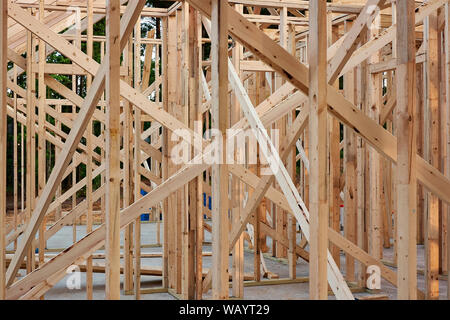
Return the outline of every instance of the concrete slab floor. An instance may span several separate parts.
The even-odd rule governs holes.
[[[302,300],[309,299],[309,282],[290,284],[244,287],[244,299],[257,300],[270,300],[274,299],[289,300]],[[45,300],[81,300],[86,299],[86,278],[85,273],[81,273],[81,284],[79,289],[68,289],[67,285],[68,275],[60,281],[46,293]],[[72,244],[73,234],[73,226],[65,226],[47,242],[47,249],[66,248]],[[265,257],[265,262],[268,270],[276,274],[281,278],[288,278],[288,267],[285,262]],[[100,300],[105,299],[105,275],[100,273],[93,273],[93,297]],[[156,244],[156,223],[142,223],[141,244]],[[155,276],[141,276],[141,289],[162,287],[161,277]],[[386,294],[391,299],[396,299],[396,288],[382,278],[380,294]],[[169,293],[141,294],[141,300],[170,300],[175,298]],[[246,273],[253,273],[253,254],[247,249],[244,253],[244,269]],[[299,258],[297,262],[297,277],[308,277],[309,271],[308,264]],[[162,258],[142,258],[142,266],[162,266]],[[418,269],[424,269],[424,246],[418,246]],[[445,280],[440,280],[440,299],[447,299],[447,284]],[[77,226],[76,239],[81,239],[85,234],[86,226]],[[142,248],[142,253],[151,253],[162,252],[162,247]],[[384,249],[384,259],[392,262],[393,249]],[[210,268],[212,264],[211,256],[204,256],[203,261],[204,268]],[[418,274],[418,288],[423,291],[425,284],[423,275]],[[134,295],[124,295],[122,290],[121,300],[134,300]],[[345,256],[341,253],[341,269],[344,273]],[[205,231],[205,241],[210,242],[211,238],[210,233]],[[369,293],[355,293],[355,297],[367,296]],[[204,299],[211,299],[211,291],[204,295]],[[211,247],[205,244],[204,251],[211,252]],[[14,246],[10,245],[6,250],[12,250]],[[96,262],[105,262],[101,259],[95,259]],[[336,299],[333,295],[328,299]],[[24,275],[24,270],[20,270],[21,274]],[[161,237],[163,228],[161,223]],[[123,230],[122,232],[122,245],[123,243]],[[97,253],[105,252],[101,250]]]

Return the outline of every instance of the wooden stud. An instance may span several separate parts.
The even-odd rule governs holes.
[[[439,134],[439,92],[438,77],[439,73],[438,64],[438,27],[437,14],[436,12],[429,15],[426,20],[428,58],[427,65],[427,77],[428,99],[427,103],[429,119],[429,146],[427,152],[429,152],[429,158],[432,166],[437,168],[439,163],[439,148],[438,144]],[[425,241],[426,253],[425,263],[426,269],[426,299],[439,299],[439,282],[438,278],[439,270],[439,198],[434,194],[428,193],[428,211],[426,217],[426,237]]]
[[[169,49],[168,45],[169,39],[169,17],[164,17],[162,25],[162,34],[163,44],[161,49],[162,53],[162,99],[163,109],[167,112],[169,108],[169,101],[168,62]],[[163,283],[163,287],[169,289],[169,283],[169,234],[168,213],[169,205],[169,199],[164,199],[162,207],[163,215],[163,264],[162,269]],[[166,128],[163,128],[162,133],[162,157],[161,170],[163,180],[168,179],[168,132]]]
[[[328,239],[327,235],[328,217],[328,202],[326,170],[326,157],[327,115],[326,95],[327,91],[326,66],[327,39],[326,2],[320,0],[310,3],[310,32],[308,48],[308,53],[310,69],[309,80],[310,111],[309,120],[309,153],[310,171],[309,176],[310,182],[309,191],[310,199],[309,203],[310,217],[310,261],[309,265],[310,275],[310,299],[327,299],[328,294],[327,273],[327,257]]]
[[[416,139],[416,124],[414,120],[416,115],[415,106],[415,87],[416,75],[415,56],[416,52],[415,43],[414,3],[406,0],[397,2],[396,16],[397,20],[397,53],[398,65],[396,70],[397,104],[395,115],[395,124],[397,128],[398,154],[396,173],[397,195],[397,222],[399,226],[397,232],[398,255],[397,259],[398,273],[398,299],[417,299],[417,273],[416,233],[417,195],[415,169]]]
[[[31,70],[31,64],[33,63],[32,54],[27,54],[27,76],[27,91],[26,95],[27,107],[27,121],[26,126],[27,130],[26,141],[26,208],[26,221],[31,222],[32,204],[34,200],[33,191],[33,175],[30,173],[33,172],[33,146],[34,126],[32,125],[34,122],[34,98],[31,87],[34,82]],[[32,272],[34,261],[34,252],[31,246],[27,251],[27,273]],[[27,32],[27,52],[34,52],[33,47],[33,40],[31,32]]]
[[[124,141],[123,146],[125,153],[124,181],[123,194],[124,207],[128,206],[133,202],[134,186],[133,175],[134,177],[134,158],[133,143],[134,139],[133,128],[133,107],[128,101],[124,101],[124,120],[123,124],[124,136]],[[134,224],[130,224],[126,228],[124,232],[124,284],[123,286],[125,294],[132,294],[134,284],[133,275],[133,230]],[[127,68],[128,73],[124,80],[129,84],[132,85],[133,66],[134,62],[133,55],[133,38],[130,34],[130,36],[124,51],[124,61],[123,65]]]
[[[232,274],[232,293],[235,298],[244,298],[244,238],[241,234],[233,249]],[[243,202],[241,191],[244,189],[239,180],[232,176],[232,182],[233,184],[231,189],[232,205],[232,212],[233,224],[241,218],[242,210],[242,200]],[[239,102],[235,94],[232,103],[232,108],[230,117],[231,119],[231,124],[233,125],[239,121],[241,114]],[[243,48],[238,42],[233,49],[233,64],[236,70],[240,70],[240,65],[243,55]],[[242,155],[241,150],[235,150],[234,159],[239,159]],[[234,9],[241,13],[243,12],[243,6],[240,4],[236,4]]]
[[[444,122],[444,126],[446,129],[447,144],[449,143],[450,127],[450,65],[450,4],[446,2],[445,7],[445,27],[444,31],[445,37],[445,82],[446,102],[445,106],[447,113],[447,118]],[[450,233],[447,229],[447,274],[450,269]],[[446,176],[450,178],[450,146],[447,145],[447,154],[443,156],[446,157]],[[448,277],[447,286],[447,299],[450,299],[450,277]],[[450,207],[447,203],[447,225],[450,221]]]
[[[134,107],[134,154],[134,199],[135,201],[140,198],[141,192],[141,179],[140,170],[142,161],[141,156],[141,133],[142,129],[141,110],[136,107]],[[140,287],[141,277],[141,225],[140,216],[135,220],[134,227],[134,286],[135,299],[140,301],[141,285]],[[141,19],[139,16],[134,31],[135,40],[134,47],[134,86],[140,90],[141,86],[141,60],[140,62],[141,54]]]
[[[46,56],[46,46],[44,40],[39,40],[39,55],[38,57],[39,61],[38,84],[38,110],[39,114],[38,123],[39,127],[38,138],[38,196],[40,196],[45,185],[46,175],[46,146],[45,133],[46,111],[45,112],[46,87],[44,77],[44,71]],[[45,219],[41,223],[39,231],[39,265],[44,264],[44,251],[46,246],[44,236],[46,224]],[[38,3],[40,4],[39,13],[39,18],[42,23],[44,20],[44,1],[42,0]]]
[[[368,219],[368,233],[369,253],[379,259],[382,257],[382,244],[381,240],[382,218],[380,205],[381,197],[381,185],[380,176],[381,168],[380,164],[381,162],[379,152],[369,145],[368,150],[368,179],[366,180],[368,184],[368,198],[369,202]],[[380,74],[373,74],[367,73],[366,92],[367,99],[366,104],[366,111],[370,118],[379,122],[379,118],[381,102],[381,78]],[[369,31],[369,39],[373,39],[379,35],[381,24],[381,17],[378,15],[370,26]],[[380,59],[380,53],[376,53],[369,58],[369,63],[377,63]]]
[[[86,217],[87,221],[86,226],[86,233],[92,232],[93,224],[93,202],[92,195],[93,191],[92,176],[92,140],[93,130],[92,121],[90,121],[86,133],[87,137],[86,144],[88,152],[87,155],[88,157],[86,167],[86,180],[87,178],[86,189],[87,213]],[[87,49],[87,55],[91,57],[93,56],[93,0],[88,0],[87,6],[88,8]],[[86,261],[86,295],[88,300],[93,300],[93,270],[92,257],[89,257]],[[92,83],[92,76],[87,74],[87,82],[86,84],[88,90]]]
[[[297,224],[295,219],[296,218],[286,212],[287,218],[287,234],[289,241],[288,255],[289,275],[290,279],[296,279],[297,267],[297,256],[296,252],[297,242]],[[296,181],[296,147],[292,147],[291,153],[289,155],[287,159],[287,168],[291,176],[293,181]],[[295,29],[291,24],[288,29],[288,46],[294,56],[296,55],[295,33]],[[296,116],[296,111],[292,111],[291,113],[288,113],[287,119],[288,123],[288,127],[292,127]]]
[[[346,238],[356,244],[356,238],[357,234],[356,230],[357,204],[357,190],[356,185],[357,181],[356,177],[357,149],[357,142],[356,137],[350,128],[346,127],[344,130],[344,171],[345,175],[344,208],[344,233]],[[344,89],[346,98],[353,102],[356,102],[356,89],[357,85],[355,76],[356,70],[350,70],[344,77]],[[347,281],[355,281],[355,261],[351,256],[347,254],[345,263],[346,271],[346,277]],[[346,22],[346,27],[351,28],[352,24],[351,22]]]
[[[341,200],[340,195],[341,158],[340,145],[340,124],[338,120],[327,114],[328,120],[329,133],[327,139],[327,156],[328,160],[327,171],[328,180],[327,187],[328,185],[329,220],[329,224],[335,231],[340,231],[340,204]],[[337,39],[337,28],[332,26],[332,18],[331,13],[327,13],[327,44],[329,48]],[[330,245],[330,250],[337,265],[340,266],[340,249],[334,245]],[[330,83],[337,89],[339,89],[339,83]]]
[[[212,98],[212,128],[219,130],[221,136],[213,138],[219,143],[218,139],[222,139],[223,142],[219,157],[220,164],[216,163],[212,167],[212,242],[213,261],[212,268],[213,272],[212,277],[212,294],[214,299],[227,299],[228,297],[228,242],[228,172],[226,162],[226,132],[228,125],[228,27],[228,2],[215,0],[211,4],[211,20],[212,26],[211,30],[212,76],[212,90],[211,94]]]
[[[106,252],[106,298],[110,300],[116,300],[120,299],[120,210],[120,134],[119,130],[120,120],[120,57],[121,53],[120,46],[120,4],[118,0],[110,0],[107,5],[107,18],[106,23],[107,45],[106,56],[108,68],[106,72],[106,99],[108,111],[107,115],[106,138],[106,242],[105,246]]]

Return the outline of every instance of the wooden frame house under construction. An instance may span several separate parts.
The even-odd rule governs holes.
[[[449,0],[196,0],[174,1],[114,0],[5,0],[0,2],[0,85],[0,299],[44,299],[74,265],[85,274],[85,299],[94,299],[94,275],[103,273],[105,299],[120,299],[122,295],[133,295],[138,299],[164,292],[181,299],[215,299],[244,298],[247,286],[301,284],[306,298],[352,300],[359,291],[369,298],[414,299],[450,299],[450,232],[450,17]],[[70,230],[67,245],[50,250],[48,244],[62,230]],[[149,274],[160,280],[158,287],[141,288],[142,278]],[[271,270],[268,261],[284,265],[286,276]],[[141,262],[153,255],[161,263],[151,268]],[[149,223],[156,242],[147,244]],[[145,251],[147,247],[160,248],[156,254]],[[384,284],[391,286],[390,296],[383,289]],[[304,265],[306,274],[297,272],[300,264]]]

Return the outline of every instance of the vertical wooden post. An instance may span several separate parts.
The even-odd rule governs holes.
[[[344,208],[345,212],[344,219],[344,234],[347,239],[356,244],[356,228],[357,206],[356,169],[356,156],[357,152],[356,147],[357,142],[356,137],[352,129],[345,125],[344,134],[344,159],[345,171]],[[356,103],[355,70],[350,70],[344,77],[344,90],[346,98],[350,101]],[[346,277],[347,281],[355,281],[355,261],[353,257],[346,253],[345,268],[346,266]],[[346,27],[347,31],[351,29],[352,25],[352,22],[346,22]]]
[[[134,169],[133,140],[133,108],[130,102],[124,101],[123,109],[124,117],[123,125],[124,135],[124,142],[123,144],[125,160],[124,169],[123,196],[124,208],[132,203],[133,203],[133,183]],[[132,295],[134,283],[133,276],[133,230],[134,224],[130,223],[125,229],[124,234],[124,277],[123,290],[125,295]],[[132,87],[133,82],[133,35],[130,35],[123,53],[123,65],[126,66],[128,73],[124,80]]]
[[[135,127],[134,134],[134,201],[136,201],[140,198],[141,184],[141,177],[140,173],[141,163],[141,133],[142,129],[141,114],[141,110],[134,106],[134,123]],[[135,227],[134,232],[134,283],[135,299],[139,301],[141,288],[140,284],[141,278],[141,226],[140,215],[134,222]],[[134,86],[139,92],[141,87],[141,17],[139,17],[136,22],[134,34],[135,41],[134,44]]]
[[[366,161],[365,157],[366,153],[365,143],[361,137],[356,137],[356,241],[359,247],[365,250],[367,250],[365,238],[365,200],[366,196],[365,183],[365,173]],[[365,63],[357,67],[355,72],[356,82],[355,101],[360,110],[363,110],[364,100],[364,96],[363,89],[365,85]],[[366,271],[363,263],[357,263],[357,281],[360,286],[364,286],[365,282]],[[362,41],[364,41],[364,35],[362,35]]]
[[[438,47],[438,22],[437,11],[427,16],[426,21],[428,40],[427,55],[428,59],[427,64],[428,111],[429,119],[429,148],[424,151],[429,153],[430,160],[432,165],[437,168],[439,163],[439,147],[438,143],[439,135],[439,88]],[[425,241],[426,255],[425,267],[426,271],[425,278],[426,286],[425,295],[427,299],[439,299],[439,282],[438,278],[439,272],[439,198],[435,195],[428,192],[428,215],[426,221],[426,237]]]
[[[416,136],[417,146],[417,153],[425,159],[424,150],[424,122],[425,100],[424,91],[425,87],[423,86],[424,82],[423,77],[424,73],[424,69],[423,64],[416,64],[416,81],[417,85],[416,96],[416,104],[417,126]],[[426,205],[425,196],[425,189],[421,184],[417,184],[417,221],[417,245],[424,245],[424,221],[425,203]]]
[[[166,64],[165,75],[167,83],[167,89],[163,89],[165,94],[167,92],[166,96],[168,109],[167,111],[174,114],[174,109],[177,105],[176,100],[176,95],[177,91],[176,80],[177,51],[176,42],[176,32],[177,20],[176,16],[173,15],[168,17],[168,20],[166,34],[166,50],[165,57],[167,58],[165,64]],[[164,219],[164,227],[167,228],[167,234],[165,235],[168,247],[168,286],[172,289],[176,288],[176,269],[177,265],[176,260],[176,215],[177,193],[175,192],[168,196],[167,209]],[[171,133],[167,132],[167,138],[165,138],[165,143],[167,146],[166,157],[167,155],[167,172],[166,179],[177,171],[171,158],[170,160],[173,144],[175,143],[171,141]]]
[[[33,38],[31,32],[27,32],[27,84],[27,95],[26,99],[27,105],[26,134],[26,221],[30,221],[32,210],[32,204],[34,197],[33,181],[33,149],[34,121],[34,96],[32,92],[32,84],[34,80],[32,69],[33,59]],[[26,263],[27,273],[32,272],[34,261],[34,254],[33,247],[31,244],[27,251],[27,261]]]
[[[445,35],[445,80],[446,104],[442,107],[446,108],[447,114],[446,119],[443,119],[446,132],[447,153],[442,157],[446,157],[447,164],[446,165],[446,171],[445,173],[447,178],[450,178],[450,147],[449,143],[450,135],[450,4],[446,2],[445,7],[445,27],[444,31]],[[447,272],[450,272],[450,233],[447,229]],[[450,278],[448,275],[447,280],[447,299],[450,300]],[[443,214],[447,214],[447,223],[450,223],[450,205],[447,204],[447,212],[443,212]]]
[[[369,209],[367,213],[368,215],[368,244],[369,254],[378,259],[381,259],[382,239],[381,235],[382,221],[382,217],[380,208],[381,194],[380,172],[381,168],[380,163],[380,156],[377,150],[369,146],[368,151],[368,177],[367,181],[368,193],[367,197]],[[367,68],[366,98],[367,96],[367,110],[368,116],[377,122],[379,122],[380,109],[381,105],[381,78],[380,74],[372,74]],[[370,39],[374,39],[379,35],[381,24],[381,16],[377,15],[370,27],[369,32]],[[376,63],[380,62],[380,54],[378,51],[369,58],[369,63]]]
[[[297,238],[296,236],[297,226],[295,217],[291,213],[286,212],[287,217],[288,239],[288,259],[289,279],[296,279],[297,253],[296,255]],[[296,170],[297,166],[296,155],[296,147],[292,146],[291,152],[287,158],[287,169],[292,178],[292,179],[295,184],[297,171]],[[289,25],[288,30],[289,30],[288,37],[288,46],[289,50],[293,56],[296,56],[296,48],[295,29],[295,25]],[[296,117],[296,111],[294,110],[288,114],[288,129],[292,126],[294,121]]]
[[[415,88],[416,74],[415,57],[416,53],[415,44],[415,19],[414,12],[415,6],[413,2],[406,0],[399,0],[397,4],[396,14],[397,18],[397,53],[398,65],[396,70],[397,90],[397,104],[395,112],[395,124],[397,128],[397,150],[398,154],[397,167],[397,201],[398,227],[397,234],[398,256],[397,260],[398,270],[398,299],[417,299],[417,273],[416,268],[417,264],[416,253],[416,232],[417,196],[415,166],[416,152],[417,147],[416,143],[415,102]]]
[[[107,121],[106,138],[106,241],[105,245],[106,253],[106,298],[110,300],[116,300],[120,299],[120,211],[120,134],[119,130],[120,122],[120,58],[121,54],[120,45],[120,0],[110,0],[107,2],[106,33],[107,55],[108,67],[106,75],[106,98],[107,108],[106,117]]]
[[[182,260],[180,273],[182,273],[182,297],[186,299],[193,299],[194,292],[195,274],[194,270],[195,248],[189,222],[192,213],[195,217],[196,202],[195,181],[190,181],[183,189],[185,199],[190,199],[190,201],[185,201],[185,204],[181,219],[182,235],[182,244],[181,248],[182,252]],[[183,122],[191,128],[190,123],[190,114],[191,110],[190,97],[190,75],[192,70],[192,66],[190,62],[190,32],[195,26],[190,26],[190,5],[185,1],[182,6],[181,15],[181,22],[180,26],[181,32],[180,36],[181,38],[181,81],[182,85],[178,88],[181,95],[181,106],[184,112]]]
[[[178,114],[178,119],[184,123],[187,123],[186,119],[187,111],[184,107],[184,85],[184,81],[183,77],[185,70],[182,64],[182,26],[183,28],[182,13],[183,10],[181,6],[180,10],[176,10],[176,47],[177,45],[175,69],[176,79],[173,83],[175,86],[174,91],[175,91],[173,108],[172,110],[173,114]],[[175,192],[176,200],[175,213],[175,259],[176,263],[175,276],[175,291],[177,294],[181,294],[182,286],[182,250],[183,238],[182,219],[186,209],[187,186],[185,184]],[[174,165],[174,173],[181,167],[178,165]]]
[[[184,244],[189,246],[184,248],[184,267],[185,276],[183,292],[185,297],[189,299],[193,299],[201,296],[201,282],[198,278],[202,279],[201,263],[202,259],[202,242],[197,236],[198,230],[201,226],[197,219],[203,220],[201,214],[202,208],[198,205],[202,199],[202,195],[199,191],[201,188],[201,179],[197,178],[188,183],[188,206],[187,215],[183,220],[187,225],[184,232],[186,232],[186,240]],[[196,121],[201,121],[201,115],[199,110],[202,100],[200,81],[201,63],[201,24],[200,17],[195,9],[187,5],[184,9],[184,23],[188,25],[185,36],[186,43],[184,48],[186,49],[187,69],[188,73],[186,77],[188,83],[186,95],[188,97],[184,103],[188,103],[188,124],[191,129],[197,132],[199,131]],[[191,159],[195,154],[195,148],[191,147]],[[200,243],[196,242],[200,240]]]
[[[310,32],[308,48],[310,89],[309,94],[310,103],[309,130],[310,134],[309,139],[310,184],[309,188],[310,232],[310,261],[309,265],[310,275],[310,299],[327,299],[328,293],[327,273],[328,225],[328,193],[326,171],[327,158],[326,153],[326,142],[328,131],[327,105],[326,101],[327,91],[327,25],[326,4],[325,0],[310,2]]]
[[[18,124],[17,117],[18,119],[17,106],[17,94],[13,91],[14,107],[14,116],[13,139],[14,143],[13,154],[13,185],[14,217],[14,230],[17,230],[18,224],[18,151],[18,147],[16,144],[18,140]],[[15,64],[13,67],[14,72],[14,76],[13,80],[16,85],[17,83],[17,67]],[[14,244],[14,251],[17,247],[17,239],[15,239]],[[22,128],[22,123],[21,126]],[[22,149],[22,144],[21,147]]]
[[[38,195],[40,196],[45,185],[46,173],[46,146],[45,131],[46,113],[45,109],[46,103],[46,87],[44,79],[46,56],[46,44],[41,38],[39,41],[38,84],[38,110],[39,114],[38,119],[39,130],[38,135]],[[44,238],[46,218],[44,218],[39,228],[39,266],[44,263],[45,240]],[[42,23],[44,20],[44,1],[41,0],[39,4],[39,19]]]
[[[212,0],[211,20],[212,24],[211,33],[211,45],[212,61],[211,65],[212,73],[212,103],[211,107],[212,113],[212,128],[220,131],[221,137],[217,136],[212,138],[219,143],[218,139],[222,139],[222,150],[220,150],[220,164],[215,163],[212,167],[212,258],[213,262],[212,267],[212,293],[213,299],[227,299],[229,290],[228,267],[228,257],[229,253],[228,242],[228,169],[226,163],[226,131],[228,123],[228,34],[227,17],[228,1]]]
[[[393,233],[393,260],[394,265],[397,265],[398,259],[398,244],[397,240],[398,238],[397,227],[398,223],[397,200],[397,175],[396,164],[392,163],[390,165],[389,171],[392,175],[390,178],[390,190],[391,194],[390,196],[391,202],[390,207],[391,205],[390,222],[394,224],[393,230],[390,232]],[[392,25],[397,24],[397,7],[396,3],[392,3],[391,7],[392,13]],[[392,45],[392,58],[397,59],[397,41],[394,37]],[[387,122],[387,128],[393,135],[395,129],[393,125],[393,121]],[[396,82],[394,85],[396,86]]]
[[[8,1],[2,1],[0,4],[0,24],[1,28],[0,43],[0,63],[1,67],[0,74],[0,154],[0,183],[2,186],[6,186],[6,167],[7,160],[6,156],[7,150],[7,89],[7,65],[8,61],[7,57],[8,39]],[[4,227],[6,224],[6,188],[2,188],[0,192],[0,300],[4,300],[6,296],[6,245],[5,234],[6,228]]]
[[[446,175],[447,170],[447,146],[449,137],[447,133],[447,127],[448,115],[446,106],[445,83],[445,32],[439,32],[439,50],[438,54],[439,60],[439,112],[438,116],[439,120],[439,137],[438,141],[439,147],[439,159],[438,163],[440,172]],[[440,247],[439,252],[439,274],[447,274],[448,270],[447,263],[447,234],[448,230],[447,213],[447,203],[439,198],[439,243]],[[445,14],[444,10],[440,10],[441,15],[445,20]]]
[[[243,298],[244,294],[244,286],[243,282],[244,278],[244,238],[242,233],[233,249],[232,274],[233,274],[232,278],[233,284],[232,288],[233,296],[237,298]],[[233,176],[232,199],[233,221],[239,221],[241,213],[242,200],[241,191],[243,191],[243,187],[240,182],[236,177]],[[240,69],[240,64],[243,54],[243,47],[237,41],[233,50],[233,64],[239,76],[241,74]],[[232,104],[231,123],[233,126],[241,117],[241,112],[239,103],[236,95],[234,95],[234,99]],[[243,4],[235,4],[235,10],[242,14],[243,11]],[[235,159],[239,159],[241,150],[235,150]]]
[[[92,194],[93,190],[92,181],[92,153],[93,149],[92,138],[93,138],[92,121],[89,121],[86,133],[87,141],[86,145],[87,149],[86,178],[86,194],[87,208],[86,231],[87,235],[92,232],[93,224],[93,203]],[[87,55],[91,57],[93,56],[93,0],[88,0],[87,7],[88,15],[87,38]],[[86,293],[88,301],[93,299],[93,272],[92,257],[88,257],[86,261]],[[92,81],[92,76],[88,74],[87,79],[86,90],[88,91]]]
[[[192,56],[191,58],[192,68],[190,73],[191,77],[190,91],[192,97],[192,104],[190,116],[191,117],[190,124],[195,132],[202,136],[203,132],[203,126],[201,109],[203,100],[202,89],[200,82],[203,74],[202,65],[202,27],[201,14],[197,11],[191,8],[190,18],[190,22],[192,26],[190,33],[190,43]],[[202,266],[203,260],[203,174],[195,179],[195,189],[196,195],[193,195],[195,202],[195,209],[193,209],[195,216],[190,216],[191,228],[195,229],[195,264],[194,268],[195,276],[195,298],[201,301],[203,290],[202,284],[203,276],[203,270]],[[195,154],[195,148],[192,148],[194,156]]]
[[[328,145],[328,155],[329,163],[327,167],[329,171],[328,185],[329,193],[329,226],[333,229],[338,232],[340,231],[340,182],[340,173],[341,169],[340,162],[340,123],[335,117],[329,116],[329,133],[327,147]],[[327,13],[328,30],[327,39],[327,45],[330,46],[337,40],[337,27],[334,27],[332,23],[332,13]],[[340,266],[340,248],[330,243],[330,251],[338,267]],[[330,84],[339,90],[339,80]]]
[[[27,118],[31,116],[30,135],[31,135],[30,140],[31,145],[30,148],[30,162],[29,173],[31,194],[30,195],[30,221],[33,210],[35,209],[36,195],[36,129],[35,125],[36,121],[36,114],[35,110],[36,106],[36,74],[31,70],[30,77],[30,87],[27,83],[27,89],[30,99],[31,103],[30,108],[31,110],[29,114],[27,112]],[[33,63],[38,63],[37,54],[35,49],[38,43],[38,38],[31,33],[31,43],[32,49],[29,54],[30,56],[30,60]],[[34,271],[37,265],[35,257],[36,245],[35,243],[32,243],[30,247],[30,253],[31,271]],[[37,11],[33,9],[32,14],[35,19]],[[28,130],[27,135],[28,137]]]
[[[169,104],[168,95],[168,54],[169,22],[169,17],[164,17],[162,21],[162,72],[162,98],[163,108],[167,113]],[[163,264],[162,268],[163,282],[163,288],[169,288],[169,270],[168,263],[169,255],[168,230],[169,232],[168,223],[168,197],[163,202]],[[167,128],[163,128],[162,131],[162,165],[161,163],[162,177],[163,182],[168,176],[168,133]]]
[[[81,49],[81,10],[79,7],[75,7],[75,31],[76,36],[73,44],[79,49]],[[76,75],[72,75],[72,90],[77,94],[80,89],[79,82],[80,77]],[[77,223],[78,221],[77,216],[74,216],[73,221],[73,243],[77,242]],[[78,167],[74,164],[72,174],[72,188],[77,184],[77,177]],[[72,211],[77,205],[77,192],[74,192],[72,199]],[[77,113],[76,111],[78,107],[74,104],[72,104],[72,111],[73,117],[75,120]]]
[[[288,10],[287,6],[280,7],[280,23],[279,27],[280,39],[280,44],[283,48],[288,49]],[[287,232],[286,226],[287,212],[280,209],[281,208],[274,207],[275,215],[274,219],[277,233],[286,236]],[[278,241],[276,241],[276,257],[283,258],[287,257],[288,250]],[[278,121],[276,121],[275,128],[279,130],[281,136],[285,135],[286,129],[286,123],[287,117],[283,117]],[[282,85],[284,81],[282,76],[278,72],[275,76],[275,89],[279,89]],[[257,105],[261,102],[259,101],[254,105]],[[258,81],[255,85],[259,86]],[[254,279],[258,281],[260,279]]]
[[[101,150],[101,156],[102,162],[106,163],[106,120],[105,123],[101,125],[101,133],[102,131],[101,137],[104,144],[104,146]],[[101,200],[101,209],[102,223],[106,223],[106,195],[102,193]],[[102,42],[100,45],[100,53],[101,61],[103,62],[105,57],[106,43],[107,42]],[[106,112],[106,92],[104,92],[101,96],[101,100],[102,104],[101,108],[102,112]],[[101,178],[101,183],[106,185],[106,174],[102,171]]]

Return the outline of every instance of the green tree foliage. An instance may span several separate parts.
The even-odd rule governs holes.
[[[7,152],[7,172],[9,172],[7,179],[7,191],[11,195],[13,191],[13,155],[14,147],[18,148],[18,183],[17,187],[20,191],[21,163],[20,153],[21,127],[19,123],[18,130],[17,141],[14,141],[13,131],[14,127],[13,119],[8,117],[7,139],[8,143]],[[72,81],[75,80],[77,94],[83,97],[86,97],[86,76],[80,76],[60,75],[51,75],[58,81],[72,90]],[[143,18],[141,22],[141,37],[146,38],[149,31],[156,28],[156,37],[161,39],[160,24],[160,20],[155,18]],[[56,50],[47,56],[46,62],[58,64],[72,64],[71,60],[66,57]],[[48,177],[55,162],[54,147],[47,143],[46,161],[47,165],[45,169]],[[93,30],[94,36],[105,36],[106,29],[105,18],[94,24]],[[167,1],[159,1],[147,0],[146,7],[168,8],[175,2]],[[101,62],[101,42],[94,42],[93,47],[93,59],[99,63]],[[62,99],[64,98],[52,89],[46,88],[46,99]],[[26,89],[27,74],[24,72],[18,76],[17,82],[20,87]],[[77,181],[86,176],[86,166],[82,163],[77,169]],[[94,121],[93,126],[93,131],[95,136],[101,135],[101,127],[99,122]],[[72,186],[72,178],[70,174],[62,184],[63,190]],[[152,60],[150,80],[149,85],[155,80],[155,62]],[[101,185],[100,175],[93,180],[94,190]],[[62,106],[62,112],[72,112],[72,106]],[[81,46],[81,50],[86,53],[87,51],[86,42],[82,42]],[[55,124],[55,119],[47,115],[47,121],[52,124]],[[70,129],[62,124],[62,130],[66,133],[70,133]],[[145,44],[141,48],[141,56],[145,55]],[[84,196],[85,190],[78,192],[78,196]],[[144,123],[144,129],[148,128],[151,123]],[[26,141],[26,128],[24,128],[24,142]],[[9,62],[8,69],[12,69],[13,64]],[[95,150],[100,155],[100,147]],[[82,139],[81,143],[86,144],[85,139]],[[36,168],[36,178],[39,168]],[[22,57],[27,57],[25,52]],[[86,30],[82,33],[86,36]],[[142,63],[142,73],[144,66]],[[36,89],[38,87],[36,79]],[[37,162],[37,152],[36,154],[36,164]],[[60,32],[64,33],[67,29]],[[26,158],[23,162],[26,163]]]

